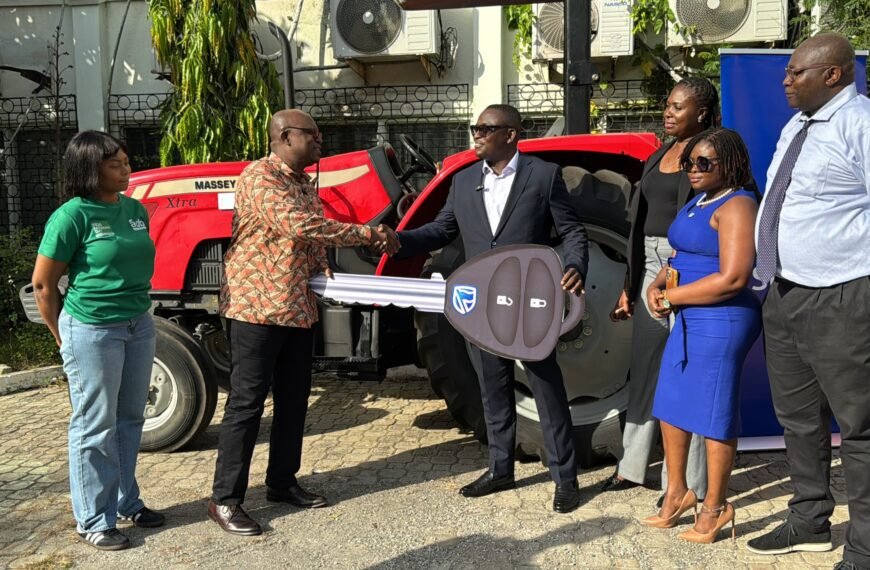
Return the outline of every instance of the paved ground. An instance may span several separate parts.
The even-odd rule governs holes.
[[[444,406],[415,374],[399,374],[380,384],[343,382],[327,377],[317,378],[311,401],[301,483],[328,496],[335,505],[310,512],[266,502],[263,484],[268,410],[255,458],[247,507],[268,530],[262,537],[242,538],[225,534],[204,515],[215,459],[217,418],[192,450],[171,454],[143,454],[139,462],[139,482],[148,505],[167,513],[168,525],[161,529],[129,529],[134,548],[120,553],[101,553],[75,541],[66,477],[66,426],[68,403],[65,387],[52,387],[0,397],[0,521],[0,566],[40,568],[66,567],[87,568],[433,568],[584,567],[597,568],[829,568],[840,559],[847,512],[840,460],[835,460],[834,494],[838,504],[833,520],[835,552],[767,557],[753,555],[744,549],[746,540],[775,525],[783,518],[789,493],[784,453],[741,454],[731,486],[737,509],[737,545],[724,538],[712,546],[687,544],[675,538],[680,529],[662,531],[642,527],[636,520],[652,513],[657,492],[643,487],[617,493],[596,494],[596,486],[613,470],[609,465],[582,474],[585,504],[576,512],[559,516],[550,510],[552,483],[539,463],[518,465],[519,489],[472,501],[457,495],[458,487],[472,480],[485,465],[485,449],[454,427]]]

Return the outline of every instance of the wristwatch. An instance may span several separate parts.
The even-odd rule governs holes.
[[[667,291],[665,290],[663,291],[662,292],[662,304],[663,308],[667,309],[671,309],[672,307],[671,302],[668,300],[667,295]]]

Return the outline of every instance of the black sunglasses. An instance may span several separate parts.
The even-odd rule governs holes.
[[[682,159],[680,165],[682,170],[690,173],[693,167],[697,168],[697,171],[701,173],[707,173],[711,172],[719,161],[719,158],[710,158],[702,156],[698,156],[694,161],[690,158],[686,158]]]
[[[485,138],[489,136],[496,131],[502,129],[511,129],[515,127],[504,125],[488,125],[485,124],[481,125],[472,125],[469,127],[471,133],[473,137],[479,135]]]

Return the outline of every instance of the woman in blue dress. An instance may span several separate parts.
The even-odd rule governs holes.
[[[664,351],[653,407],[653,416],[660,420],[669,477],[665,500],[658,514],[641,521],[649,527],[673,528],[685,511],[696,508],[697,500],[694,491],[688,488],[685,477],[688,449],[692,434],[704,435],[708,462],[708,489],[693,528],[679,537],[694,542],[713,542],[722,528],[730,521],[734,538],[734,508],[726,499],[727,487],[734,461],[739,431],[739,383],[744,359],[761,331],[760,303],[748,287],[754,264],[754,227],[759,196],[743,188],[752,180],[746,146],[736,132],[720,128],[704,131],[689,142],[680,160],[697,195],[682,208],[667,233],[675,253],[670,263],[678,278],[669,280],[666,266],[646,293],[651,312],[661,316],[675,312],[675,322]]]

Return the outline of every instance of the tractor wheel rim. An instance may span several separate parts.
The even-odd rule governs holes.
[[[156,429],[167,423],[173,415],[178,405],[179,394],[177,381],[170,369],[163,361],[155,356],[153,364],[148,396],[144,412],[145,421],[143,431],[148,431]]]

